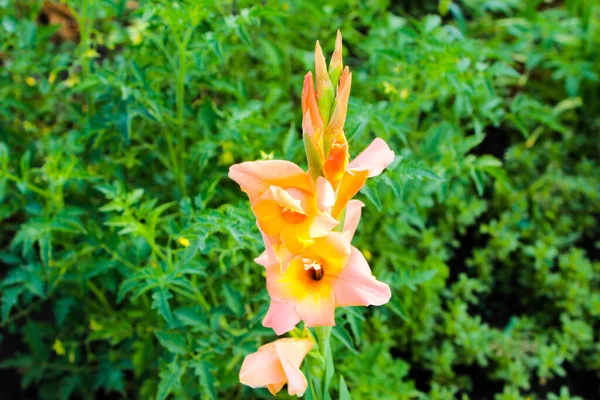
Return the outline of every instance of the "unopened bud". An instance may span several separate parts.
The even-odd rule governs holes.
[[[336,88],[343,70],[342,47],[342,38],[341,31],[338,29],[336,38],[335,49],[330,61],[328,73],[332,84],[333,88]]]
[[[317,40],[315,51],[315,61],[316,83],[316,97],[319,111],[324,124],[328,123],[334,98],[334,91],[333,86],[328,74],[326,63],[322,50],[318,41]]]
[[[322,175],[322,171],[324,159],[322,151],[314,131],[310,115],[310,112],[307,111],[304,117],[302,126],[303,132],[303,140],[309,168],[309,173],[315,182],[318,176]]]

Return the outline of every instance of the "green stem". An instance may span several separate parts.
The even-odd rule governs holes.
[[[113,312],[113,310],[109,302],[103,292],[90,280],[87,281],[87,286],[96,296],[105,308],[105,309],[110,311]]]
[[[16,183],[24,184],[26,188],[44,197],[50,198],[53,197],[51,193],[36,186],[14,175],[7,172],[2,172],[0,175]]]
[[[90,14],[90,7],[89,0],[82,0],[81,12],[79,20],[81,41],[80,46],[80,56],[82,60],[82,69],[84,77],[88,77],[91,72],[91,59],[88,59],[86,53],[90,46],[90,33],[92,24]],[[88,116],[94,115],[94,110],[93,93],[91,88],[86,90],[87,104],[87,110]]]
[[[330,399],[329,390],[329,385],[334,372],[334,368],[330,344],[330,340],[332,328],[331,326],[320,326],[315,328],[316,334],[318,340],[319,350],[325,361],[325,365],[323,370],[323,374],[320,378],[322,385],[322,400],[326,400]]]
[[[176,174],[176,178],[181,192],[181,196],[186,196],[185,176],[183,168],[183,158],[185,150],[184,135],[184,125],[185,121],[184,117],[185,105],[185,82],[186,66],[185,59],[187,47],[193,31],[190,27],[185,33],[178,45],[178,59],[176,75],[177,75],[176,96],[176,108],[178,131],[178,147],[177,152],[179,157],[178,158],[181,163],[180,168],[177,169]]]

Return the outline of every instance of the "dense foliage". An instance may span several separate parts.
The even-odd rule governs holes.
[[[55,18],[44,1],[4,0],[0,2],[0,356],[4,389],[19,381],[28,398],[91,398],[103,394],[133,398],[269,398],[267,390],[254,391],[239,384],[237,375],[243,357],[276,336],[260,324],[268,304],[262,268],[252,261],[263,247],[244,193],[227,176],[228,166],[238,161],[279,158],[305,163],[300,135],[302,75],[312,68],[312,52],[316,38],[331,53],[337,27],[344,33],[344,58],[355,74],[346,131],[352,149],[363,149],[376,135],[386,140],[398,156],[387,172],[364,188],[360,196],[368,205],[354,243],[369,257],[375,275],[392,286],[392,301],[384,307],[340,310],[332,342],[336,363],[354,399],[591,399],[600,397],[600,323],[600,143],[600,5],[594,0],[537,1],[447,0],[394,4],[386,0],[317,2],[69,0],[73,14]]]

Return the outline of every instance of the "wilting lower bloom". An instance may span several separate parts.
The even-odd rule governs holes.
[[[336,307],[380,305],[387,303],[392,295],[388,285],[377,280],[372,274],[369,266],[361,252],[350,244],[351,238],[360,217],[361,202],[353,201],[348,204],[346,229],[343,233],[331,232],[325,237],[316,239],[314,244],[292,259],[283,271],[278,265],[265,265],[267,273],[267,288],[271,298],[271,303],[262,325],[272,328],[279,335],[291,330],[300,320],[304,321],[306,326],[328,326],[335,325],[334,313]]]
[[[239,376],[240,382],[253,388],[265,387],[274,395],[280,391],[287,382],[288,385],[288,394],[293,395],[302,396],[306,390],[307,386],[307,381],[300,369],[303,360],[311,349],[313,345],[310,339],[297,339],[288,338],[284,339],[280,339],[260,347],[258,351],[249,355],[244,359]]]
[[[315,182],[298,166],[289,161],[264,161],[246,162],[231,166],[229,176],[239,184],[248,195],[260,229],[272,258],[285,260],[286,255],[299,252],[314,242],[315,238],[327,235],[339,222],[330,215],[335,199],[333,189],[326,179],[319,177]]]

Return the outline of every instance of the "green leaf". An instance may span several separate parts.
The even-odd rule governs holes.
[[[243,302],[239,292],[232,289],[228,284],[223,284],[223,292],[227,306],[237,315],[240,316],[244,314]]]
[[[54,313],[55,319],[57,326],[62,327],[63,324],[69,312],[76,302],[72,297],[63,297],[55,301],[54,308]]]
[[[2,305],[1,310],[2,320],[6,320],[8,317],[12,308],[18,304],[18,298],[25,288],[25,287],[19,285],[3,290],[2,297]]]
[[[107,361],[101,363],[97,373],[95,382],[94,387],[95,390],[102,388],[107,392],[115,391],[124,394],[125,390],[125,386],[124,381],[122,370],[115,365]]]
[[[169,351],[175,354],[186,354],[188,351],[185,339],[183,335],[179,333],[174,333],[162,331],[163,332],[155,332],[155,336],[156,336],[160,344],[164,347]]]
[[[332,331],[333,335],[334,336],[343,343],[345,347],[346,347],[355,354],[359,354],[355,347],[353,343],[352,339],[348,331],[342,326],[337,325],[335,326],[334,326]]]
[[[200,307],[190,307],[186,308],[181,308],[175,311],[176,317],[184,324],[188,326],[199,327],[208,329],[208,323],[206,318],[199,308]]]
[[[351,400],[351,397],[344,378],[343,375],[340,375],[339,394],[339,400]]]
[[[470,175],[476,187],[477,193],[480,197],[481,196],[483,195],[484,189],[481,175],[480,174],[475,168],[470,168]]]
[[[374,188],[370,186],[373,184],[367,183],[361,190],[360,192],[366,196],[377,209],[379,211],[383,210],[382,209],[382,205],[377,190]]]
[[[169,364],[166,371],[161,371],[159,375],[160,379],[156,396],[156,400],[163,400],[167,398],[172,391],[177,389],[181,387],[181,379],[185,371],[185,370],[179,362],[174,361]]]
[[[154,291],[152,295],[153,302],[152,303],[152,309],[156,309],[160,315],[164,318],[169,326],[173,326],[174,324],[173,318],[169,304],[168,300],[173,297],[170,293],[166,288],[162,287]]]
[[[214,379],[210,370],[210,365],[206,362],[198,360],[193,363],[194,371],[195,375],[199,377],[200,386],[202,387],[202,392],[208,399],[215,400],[217,399],[216,390],[214,384]]]

